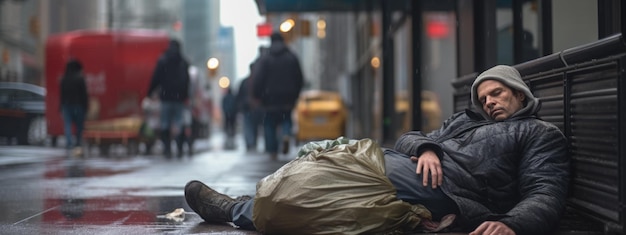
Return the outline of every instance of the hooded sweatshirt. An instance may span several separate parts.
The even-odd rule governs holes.
[[[480,83],[486,80],[495,80],[501,82],[514,90],[521,91],[525,94],[527,100],[525,106],[520,110],[511,116],[512,117],[535,114],[540,108],[540,101],[533,95],[528,86],[524,83],[518,70],[513,67],[505,65],[498,65],[485,71],[478,76],[473,83],[471,89],[471,97],[472,103],[478,113],[488,120],[494,120],[482,109],[482,105],[478,98],[477,89]]]
[[[177,41],[172,40],[168,48],[158,60],[147,94],[149,96],[160,87],[159,98],[163,101],[183,102],[188,99],[189,95],[190,76],[188,71],[189,63],[182,57],[180,50],[180,45]]]
[[[303,75],[299,61],[295,54],[288,48],[280,34],[272,34],[272,42],[268,53],[260,58],[255,66],[255,74],[252,81],[252,86],[253,96],[257,99],[261,101],[263,107],[266,111],[279,110],[289,110],[293,109],[303,87],[304,81]]]
[[[88,110],[88,97],[85,79],[82,73],[83,69],[82,65],[79,61],[75,60],[70,60],[66,65],[66,69],[64,74],[61,80],[60,87],[60,103],[63,105],[75,105],[81,107],[84,111]]]
[[[539,109],[539,100],[533,96],[528,87],[524,84],[518,71],[511,66],[497,66],[480,74],[472,86],[471,97],[478,113],[468,110],[457,113],[444,122],[440,129],[427,133],[413,131],[403,134],[395,144],[394,149],[409,156],[420,156],[424,150],[433,150],[440,159],[444,180],[441,186],[442,191],[456,203],[460,211],[454,222],[465,232],[470,232],[486,221],[501,221],[520,235],[552,234],[565,207],[569,178],[569,158],[567,154],[567,139],[555,125],[538,119],[535,115]],[[494,79],[526,94],[528,102],[521,110],[505,120],[495,121],[484,112],[476,95],[476,86],[486,79]],[[407,164],[414,164],[411,169],[401,174],[415,174],[415,163],[407,160]]]

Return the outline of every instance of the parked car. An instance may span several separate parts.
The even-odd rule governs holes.
[[[346,121],[347,117],[347,109],[340,94],[336,92],[316,90],[311,90],[302,92],[296,105],[295,113],[294,117],[296,125],[296,142],[307,140],[334,139],[339,137],[345,134]]]
[[[39,145],[45,143],[47,136],[47,129],[45,115],[45,97],[46,91],[43,87],[27,83],[9,82],[0,82],[0,136],[6,137],[10,139],[16,138],[19,145]]]

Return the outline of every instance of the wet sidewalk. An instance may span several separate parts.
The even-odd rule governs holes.
[[[199,180],[218,191],[233,197],[244,195],[255,195],[256,182],[275,171],[295,157],[298,146],[291,145],[290,152],[273,160],[262,152],[261,142],[258,151],[246,152],[240,140],[234,150],[223,149],[223,138],[218,132],[213,138],[197,141],[195,155],[168,159],[158,155],[147,155],[127,156],[121,151],[113,151],[113,155],[105,157],[93,151],[81,158],[67,156],[65,149],[58,147],[40,147],[0,146],[0,208],[4,213],[0,213],[0,230],[2,234],[261,234],[256,232],[237,229],[231,224],[210,224],[203,221],[186,203],[184,197],[184,185],[191,180]],[[178,216],[169,213],[181,211]]]
[[[208,224],[187,206],[184,197],[184,185],[191,180],[199,180],[218,191],[233,197],[244,195],[255,195],[256,182],[275,171],[295,157],[298,146],[292,146],[289,154],[279,155],[278,159],[272,159],[261,151],[246,152],[241,146],[231,151],[223,148],[223,138],[217,133],[210,139],[197,141],[195,155],[169,159],[159,155],[148,155],[126,156],[120,152],[108,157],[100,156],[96,153],[82,158],[68,157],[62,148],[44,147],[0,146],[0,211],[0,234],[232,234],[261,234],[253,231],[240,230],[229,224]],[[575,234],[598,235],[577,229],[567,230],[557,234]],[[167,216],[178,209],[185,210],[178,216]],[[438,233],[450,235],[458,235],[458,233]]]
[[[241,147],[231,150],[222,149],[223,138],[218,133],[210,139],[197,141],[195,155],[168,159],[158,155],[125,156],[122,152],[106,158],[90,151],[88,157],[79,158],[67,156],[63,148],[46,147],[0,146],[0,210],[0,230],[2,234],[259,234],[252,231],[239,230],[227,224],[221,225],[206,223],[187,206],[184,197],[184,185],[191,180],[199,180],[219,191],[231,196],[250,195],[255,194],[256,182],[275,171],[291,159],[295,154],[282,155],[274,161],[260,151],[247,152]],[[185,211],[179,216],[171,217],[165,216],[181,207]]]

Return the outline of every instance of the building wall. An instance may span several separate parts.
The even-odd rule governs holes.
[[[216,48],[216,40],[219,29],[219,2],[217,1],[191,0],[183,1],[183,17],[182,24],[183,29],[184,51],[191,63],[203,69],[201,70],[205,75],[206,61],[214,52],[214,48]],[[218,2],[217,6],[215,2]]]
[[[456,68],[456,34],[454,28],[456,18],[453,12],[427,12],[424,17],[424,22],[428,22],[434,20],[445,22],[449,27],[449,33],[446,37],[434,38],[423,33],[424,53],[422,53],[423,73],[424,80],[422,82],[423,86],[423,90],[431,91],[435,93],[441,109],[441,118],[447,118],[453,114],[453,103],[451,94],[453,93],[451,82],[457,73]]]
[[[217,47],[214,52],[216,56],[220,59],[220,67],[218,72],[218,76],[226,76],[232,81],[236,80],[235,48],[234,39],[234,31],[233,27],[221,27],[218,34],[217,40]]]
[[[109,18],[108,27],[114,29],[132,29],[136,28],[165,30],[173,34],[177,32],[173,27],[174,23],[180,19],[181,5],[181,1],[161,0],[108,0],[107,4],[110,10],[106,13]]]
[[[556,52],[569,48],[592,42],[598,40],[598,20],[597,7],[598,1],[592,0],[578,0],[574,1],[568,0],[552,0],[553,18],[552,16],[553,24],[553,51]]]
[[[51,34],[80,29],[102,29],[107,28],[107,16],[102,10],[105,5],[105,0],[86,1],[78,0],[60,0],[52,2],[48,2],[46,6],[48,14],[47,21],[42,21],[48,28],[47,33]]]
[[[37,84],[40,83],[41,66],[40,62],[36,60],[36,55],[39,50],[39,40],[40,34],[38,25],[39,21],[37,13],[38,5],[37,1],[31,0],[22,0],[20,1],[0,1],[0,81],[28,82]]]

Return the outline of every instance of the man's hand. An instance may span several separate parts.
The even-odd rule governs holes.
[[[428,176],[430,175],[431,178],[432,188],[436,188],[442,184],[443,179],[443,175],[440,161],[438,157],[434,151],[430,150],[426,150],[421,154],[419,158],[411,155],[411,159],[413,162],[417,162],[416,174],[423,174],[423,186],[428,186]]]
[[[472,232],[468,234],[471,235],[514,235],[516,234],[513,230],[503,223],[502,222],[494,221],[484,221],[477,229]]]

